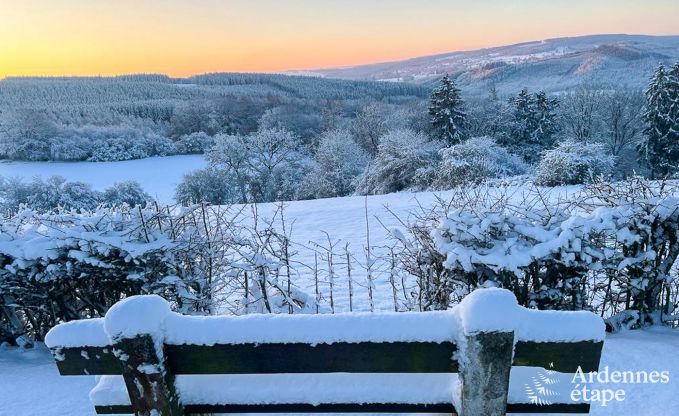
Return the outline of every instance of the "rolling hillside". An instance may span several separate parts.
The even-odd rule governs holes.
[[[642,88],[653,70],[660,63],[670,64],[679,60],[679,36],[656,36],[612,34],[550,39],[469,51],[464,51],[414,58],[408,60],[350,67],[322,69],[311,72],[327,77],[360,80],[404,81],[426,84],[446,73],[454,74],[467,93],[485,93],[491,85],[495,85],[499,92],[513,92],[525,86],[529,88],[540,88],[553,92],[567,90],[584,83],[594,84],[600,86]]]

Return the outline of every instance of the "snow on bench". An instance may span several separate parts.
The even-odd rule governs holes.
[[[64,323],[53,328],[45,337],[62,375],[101,375],[90,396],[97,413],[138,413],[156,410],[163,415],[216,412],[235,413],[283,412],[427,412],[501,415],[506,412],[589,413],[589,403],[571,402],[564,374],[597,370],[604,336],[603,320],[588,312],[561,312],[529,310],[519,306],[512,293],[500,288],[478,289],[451,310],[434,312],[304,315],[186,316],[171,312],[169,303],[157,296],[133,296],[112,306],[105,318]],[[541,390],[535,380],[555,379],[547,397],[539,397]]]

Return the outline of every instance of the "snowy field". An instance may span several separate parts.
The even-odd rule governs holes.
[[[54,175],[62,176],[70,181],[79,181],[88,183],[96,190],[103,190],[118,182],[132,180],[139,182],[144,190],[163,203],[173,203],[175,187],[187,172],[204,167],[206,163],[202,155],[182,155],[178,156],[157,157],[135,160],[112,162],[16,162],[4,161],[0,162],[0,176],[9,177],[21,177],[28,181],[35,176],[40,176],[44,179]]]
[[[679,407],[679,359],[679,332],[660,328],[638,331],[632,331],[608,336],[605,343],[601,366],[609,366],[610,371],[621,370],[670,371],[670,382],[666,384],[617,385],[626,391],[625,401],[609,403],[606,407],[593,406],[590,414],[594,416],[643,416],[674,415]],[[94,377],[60,377],[52,358],[46,348],[41,345],[35,349],[23,351],[13,348],[0,350],[0,416],[26,416],[39,415],[43,416],[88,415],[95,414],[88,397],[89,390],[95,385]]]

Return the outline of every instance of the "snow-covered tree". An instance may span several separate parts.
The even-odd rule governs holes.
[[[199,169],[185,174],[181,182],[176,186],[175,200],[182,205],[190,205],[203,203],[207,203],[217,205],[222,205],[240,202],[240,197],[236,179],[229,172],[219,168],[209,166],[203,169]]]
[[[561,100],[560,107],[560,119],[562,127],[566,136],[583,143],[590,142],[598,142],[602,140],[605,130],[603,123],[603,118],[602,111],[605,99],[608,92],[590,85],[581,85],[573,91],[564,94]]]
[[[437,160],[439,147],[426,136],[408,129],[392,131],[381,137],[376,157],[367,167],[362,176],[358,181],[358,191],[364,194],[382,194],[415,188],[422,189],[428,186],[434,174]]]
[[[249,163],[250,156],[245,137],[234,135],[215,135],[215,145],[204,155],[210,166],[227,172],[235,181],[240,197],[240,202],[245,203],[250,202],[249,191],[250,168]]]
[[[503,137],[502,143],[512,152],[523,156],[524,160],[530,163],[536,162],[541,151],[551,146],[553,137],[557,129],[556,116],[555,111],[559,104],[556,99],[547,97],[545,93],[541,91],[531,95],[525,87],[517,96],[512,98],[510,102],[513,106],[510,131],[509,135]]]
[[[537,184],[547,186],[569,185],[587,183],[598,177],[607,176],[610,172],[614,163],[614,158],[607,151],[606,146],[596,143],[584,144],[569,139],[560,143],[553,149],[544,151],[537,167],[535,180]]]
[[[602,121],[605,129],[603,137],[609,153],[615,157],[615,169],[620,177],[634,172],[637,156],[637,147],[642,137],[643,129],[643,121],[642,121],[644,102],[643,94],[639,91],[632,90],[630,91],[618,91],[605,95],[602,100],[603,102],[600,108]]]
[[[429,112],[436,137],[449,145],[453,145],[459,143],[468,137],[467,132],[468,127],[467,118],[460,90],[449,76],[445,75],[441,80],[439,86],[431,93]]]
[[[57,128],[53,120],[47,112],[34,109],[17,109],[12,111],[6,110],[0,111],[0,157],[12,159],[39,161],[50,160],[49,140],[57,135]]]
[[[215,146],[206,154],[206,158],[212,167],[224,170],[226,174],[234,178],[243,202],[267,202],[290,199],[294,197],[297,187],[307,170],[307,162],[303,147],[297,137],[288,131],[277,129],[263,129],[246,136],[222,135],[215,136]]]
[[[640,144],[640,153],[644,162],[650,170],[651,177],[663,177],[675,173],[679,166],[679,63],[676,63],[668,72],[662,64],[657,68],[651,79],[646,93],[647,103],[644,118],[647,124],[645,140]]]
[[[320,140],[314,156],[314,165],[305,177],[298,190],[298,196],[303,199],[310,198],[322,198],[348,195],[354,192],[356,185],[356,178],[361,175],[370,160],[369,156],[354,140],[349,131],[345,130],[333,130],[323,134]]]
[[[371,155],[375,155],[377,152],[380,138],[392,127],[387,124],[385,108],[377,103],[371,103],[362,107],[353,120],[351,124],[351,131],[355,140],[365,151]]]
[[[449,189],[455,186],[480,183],[486,179],[518,175],[526,173],[527,167],[519,157],[511,154],[504,148],[500,146],[492,139],[488,137],[469,138],[465,143],[462,143],[440,150],[440,161],[432,188],[437,189]]]
[[[261,202],[267,202],[293,199],[298,185],[306,172],[308,163],[301,144],[298,137],[287,130],[261,130],[249,136],[247,140],[247,145],[249,152],[248,164],[250,169],[250,179],[249,188],[254,201]]]

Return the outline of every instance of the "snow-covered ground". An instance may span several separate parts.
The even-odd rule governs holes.
[[[403,193],[379,196],[334,198],[285,203],[285,216],[288,228],[292,227],[293,256],[299,275],[295,280],[302,290],[313,295],[313,281],[308,266],[314,263],[313,242],[327,246],[326,231],[334,242],[338,240],[334,300],[337,311],[348,311],[348,289],[346,269],[340,256],[346,243],[352,255],[352,273],[354,281],[354,310],[368,310],[365,276],[363,248],[366,244],[366,215],[369,222],[371,244],[375,255],[385,254],[390,241],[388,229],[402,227],[392,212],[403,220],[419,206],[427,207],[434,204],[437,198],[450,199],[453,192]],[[625,401],[609,403],[606,407],[593,407],[592,415],[636,415],[679,414],[679,331],[652,329],[611,335],[606,340],[602,365],[614,370],[670,371],[670,384],[622,385],[626,393]],[[59,377],[52,359],[43,346],[34,350],[24,351],[13,349],[0,350],[0,415],[94,415],[87,393],[95,385],[91,377]],[[150,193],[164,202],[171,203],[174,187],[184,173],[205,166],[201,156],[174,156],[133,161],[98,163],[0,163],[0,175],[25,177],[58,175],[92,184],[95,189],[103,189],[120,180],[137,180]],[[386,260],[375,263],[375,308],[381,310],[393,310],[393,301]],[[554,188],[551,195],[561,198],[578,191],[577,187]],[[322,271],[320,276],[325,308],[328,304],[327,272]],[[258,209],[261,217],[271,216],[277,204],[262,204]],[[520,200],[521,187],[506,188]]]
[[[625,392],[625,400],[621,402],[611,402],[605,407],[593,405],[590,415],[596,416],[642,416],[673,415],[679,412],[679,345],[679,331],[660,328],[654,328],[646,330],[625,332],[608,336],[605,343],[601,366],[608,366],[610,371],[670,371],[670,382],[666,384],[625,384],[599,386],[603,388],[622,388]],[[21,350],[14,348],[0,349],[0,416],[33,416],[95,415],[87,394],[95,386],[94,377],[60,377],[49,353],[44,346],[40,345],[32,350]]]
[[[40,176],[44,178],[55,175],[62,176],[70,181],[80,181],[91,184],[95,190],[103,190],[117,182],[132,180],[139,182],[144,190],[163,203],[173,203],[176,184],[182,179],[183,175],[193,170],[204,167],[206,163],[202,155],[182,155],[178,156],[156,157],[136,160],[113,162],[16,162],[4,161],[0,162],[0,176],[9,177],[21,177],[28,181],[35,176]]]

